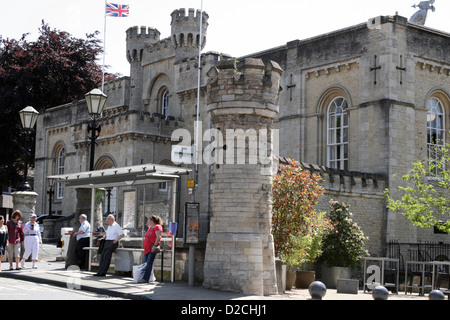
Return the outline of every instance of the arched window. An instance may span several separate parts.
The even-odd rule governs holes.
[[[65,149],[61,148],[58,153],[57,156],[57,175],[61,175],[65,173]],[[64,184],[59,182],[57,184],[56,191],[56,195],[57,199],[63,199],[64,193]]]
[[[347,109],[348,105],[346,100],[342,97],[334,98],[329,105],[327,113],[327,167],[343,170],[348,170],[349,145],[348,142],[348,118]]]
[[[104,193],[104,212],[103,212],[105,216],[109,214],[116,214],[117,194],[117,187],[106,187]],[[114,157],[108,154],[103,154],[97,161],[95,165],[95,170],[100,170],[114,168],[116,167],[116,162]]]
[[[428,160],[431,162],[438,163],[440,159],[440,152],[441,148],[445,145],[445,115],[443,106],[441,101],[436,98],[432,98],[428,101],[427,106],[428,111],[427,114],[427,140]],[[438,169],[437,167],[434,172],[437,173]]]
[[[168,90],[164,90],[162,93],[161,98],[161,112],[165,117],[169,116],[169,92]]]

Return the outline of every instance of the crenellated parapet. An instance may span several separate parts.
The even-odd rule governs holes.
[[[342,170],[301,162],[299,162],[302,168],[320,176],[323,178],[322,184],[326,190],[354,193],[359,193],[363,194],[368,193],[383,193],[387,183],[388,178],[386,175],[382,174],[369,173],[356,171]],[[279,157],[280,163],[288,163],[287,158]]]
[[[201,14],[200,10],[189,9],[187,14],[185,8],[172,11],[171,32],[172,36],[171,36],[173,47],[176,49],[198,49],[200,42],[200,20],[202,20],[202,48],[204,48],[206,41],[206,35],[209,17],[207,13],[203,11],[202,19],[200,19]]]
[[[280,80],[282,69],[276,62],[270,61],[265,65],[261,59],[246,58],[245,60],[241,61],[234,59],[221,60],[217,66],[210,69],[207,74],[209,78],[208,82],[207,111],[216,116],[225,115],[256,115],[275,119],[279,111],[279,92],[281,91]]]
[[[138,27],[139,26],[135,26],[128,29],[127,28],[126,34],[127,40],[134,39],[134,38],[139,39],[144,39],[159,40],[160,34],[160,32],[156,29],[144,26]]]
[[[160,42],[160,33],[157,29],[149,28],[143,26],[139,27],[135,26],[129,28],[126,32],[127,54],[127,58],[128,62],[141,61],[143,55],[143,51],[146,46]]]

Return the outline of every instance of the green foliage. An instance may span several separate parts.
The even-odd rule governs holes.
[[[23,143],[20,138],[22,134],[22,129],[18,111],[28,106],[32,106],[41,113],[44,109],[83,99],[85,94],[100,84],[102,75],[102,67],[97,63],[97,59],[103,50],[100,40],[96,39],[98,32],[86,35],[86,39],[73,38],[69,33],[52,29],[43,21],[39,30],[40,35],[36,41],[27,41],[25,33],[20,40],[10,39],[0,39],[0,112],[3,116],[0,120],[0,134],[2,138],[0,146],[3,155],[0,160],[0,182],[3,188],[10,186],[15,187],[20,180],[19,173],[23,168],[23,156],[24,152],[20,147]],[[34,163],[34,152],[31,153],[30,163]],[[108,75],[107,79],[113,79],[119,75]]]
[[[280,174],[273,178],[273,203],[272,232],[274,237],[275,255],[279,258],[291,268],[299,265],[305,262],[312,261],[317,257],[320,251],[322,237],[331,229],[331,225],[325,214],[316,212],[315,207],[319,198],[323,193],[323,189],[319,184],[321,177],[302,169],[299,163],[294,160],[289,160],[288,164],[280,166]]]
[[[387,199],[387,206],[390,210],[401,212],[413,225],[424,228],[427,227],[435,227],[445,232],[450,232],[450,200],[449,196],[450,192],[450,180],[449,145],[439,148],[439,152],[434,153],[439,155],[437,160],[427,162],[423,161],[414,161],[412,169],[405,175],[401,178],[405,182],[406,186],[399,186],[398,191],[402,195],[400,200],[391,199],[391,193],[389,189],[385,189],[385,195]]]
[[[368,239],[356,222],[352,221],[352,214],[349,210],[349,205],[338,201],[330,200],[330,209],[329,218],[335,229],[329,233],[323,240],[323,252],[319,259],[321,262],[325,262],[328,266],[347,267],[359,267],[363,258],[369,256],[368,252],[364,248],[365,243]]]

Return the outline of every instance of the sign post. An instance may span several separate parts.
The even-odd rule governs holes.
[[[188,280],[189,286],[194,286],[195,257],[195,246],[199,241],[199,203],[185,203],[185,243],[189,245],[189,271]]]

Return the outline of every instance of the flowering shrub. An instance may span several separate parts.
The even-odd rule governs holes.
[[[323,214],[316,212],[315,207],[319,198],[323,193],[323,189],[319,184],[322,178],[303,169],[297,161],[289,159],[288,164],[280,165],[280,173],[273,178],[273,202],[272,233],[274,237],[275,255],[290,267],[293,267],[302,263],[313,260],[320,251],[320,243],[323,235],[332,228],[330,222]]]
[[[363,258],[369,256],[368,252],[364,249],[364,245],[368,238],[364,234],[360,227],[356,223],[352,221],[352,214],[349,210],[349,205],[338,201],[330,200],[330,212],[329,217],[335,229],[329,233],[323,240],[323,252],[319,259],[320,261],[325,262],[329,267],[333,266],[346,267],[358,267],[360,264]]]

